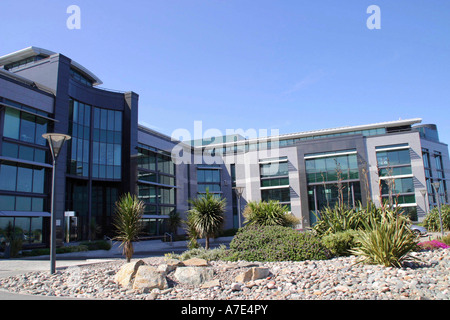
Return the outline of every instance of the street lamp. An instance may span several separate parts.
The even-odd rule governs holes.
[[[241,228],[241,212],[240,214],[241,209],[240,200],[244,190],[244,187],[233,187],[234,191],[235,190],[237,198],[238,198],[238,220],[239,228]]]
[[[440,181],[436,181],[432,183],[434,189],[437,197],[438,211],[439,213],[440,225],[442,237],[444,236],[443,226],[441,212],[440,200],[440,196],[438,192],[440,187]]]
[[[68,135],[55,133],[46,133],[41,136],[48,141],[53,160],[52,183],[51,213],[51,227],[50,250],[50,273],[54,275],[56,268],[56,230],[56,222],[54,210],[55,199],[55,175],[56,161],[64,144],[66,140],[70,140],[72,138]]]

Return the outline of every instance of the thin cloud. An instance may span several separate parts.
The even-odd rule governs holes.
[[[319,70],[315,72],[308,75],[300,81],[295,84],[288,90],[282,93],[285,95],[292,94],[292,93],[300,91],[318,82],[324,77],[325,73],[323,70]]]

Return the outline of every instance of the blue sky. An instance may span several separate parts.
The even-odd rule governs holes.
[[[314,1],[288,0],[132,0],[125,1],[57,0],[23,1],[19,0],[2,0],[0,4],[0,56],[33,45],[62,53],[88,68],[104,81],[103,87],[139,93],[139,122],[168,135],[180,127],[193,131],[194,121],[203,121],[203,129],[216,128],[225,133],[225,129],[277,129],[282,133],[287,133],[420,117],[424,123],[434,123],[438,125],[442,142],[450,142],[449,108],[450,104],[450,2],[442,0],[389,0],[318,0]],[[66,27],[67,7],[74,4],[81,8],[81,30],[70,30]],[[369,30],[366,25],[368,6],[375,4],[381,8],[381,30]]]

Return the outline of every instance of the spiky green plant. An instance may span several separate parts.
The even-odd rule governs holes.
[[[207,189],[205,194],[200,195],[195,199],[189,201],[192,205],[192,209],[188,210],[189,220],[192,228],[197,232],[200,237],[205,238],[205,248],[209,250],[209,238],[215,236],[221,229],[224,222],[224,216],[226,205],[226,199],[222,198],[210,193],[208,189]]]
[[[186,232],[188,236],[188,241],[187,245],[188,249],[194,249],[199,247],[199,245],[197,239],[199,237],[198,233],[194,227],[193,223],[192,214],[188,212],[186,221],[182,222],[184,223]]]
[[[288,206],[280,204],[278,201],[269,200],[268,202],[263,201],[255,202],[257,201],[248,202],[246,207],[244,210],[243,215],[245,219],[245,223],[248,225],[271,226],[277,225],[287,227],[293,227],[298,224],[299,224],[299,220],[294,216],[288,212],[289,210]]]
[[[365,210],[359,210],[349,207],[343,204],[339,205],[337,202],[334,207],[327,207],[320,211],[320,215],[316,215],[317,219],[317,223],[311,228],[319,235],[327,235],[345,231],[350,230],[356,230],[360,228],[363,217]]]
[[[138,199],[136,195],[132,195],[128,192],[115,203],[115,214],[113,223],[117,233],[114,239],[122,242],[120,246],[123,248],[123,253],[126,257],[129,263],[134,253],[133,241],[137,241],[142,229],[142,225],[141,221],[145,206],[144,202]]]
[[[401,267],[402,262],[416,259],[408,254],[417,247],[417,238],[409,227],[409,220],[400,214],[401,211],[396,209],[382,208],[378,217],[374,214],[369,214],[363,222],[364,228],[359,233],[357,240],[360,246],[349,251],[360,257],[359,262],[362,263],[383,265],[387,267]]]

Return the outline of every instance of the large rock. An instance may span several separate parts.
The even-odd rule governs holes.
[[[175,272],[174,276],[180,283],[197,286],[207,281],[209,281],[213,278],[214,274],[213,268],[209,267],[178,267]]]
[[[148,292],[153,289],[156,288],[163,290],[168,288],[168,284],[164,273],[159,272],[157,268],[145,265],[141,265],[138,270],[135,277],[133,285],[133,289],[137,290],[141,290],[145,292]]]
[[[137,261],[128,263],[122,266],[116,275],[114,281],[121,286],[125,288],[131,288],[132,286],[133,280],[140,266],[144,265],[145,264],[143,260],[139,260]]]
[[[262,279],[268,277],[270,273],[270,269],[263,267],[254,267],[238,275],[235,279],[236,282],[244,283],[249,281],[253,281],[258,279]]]
[[[197,258],[193,258],[186,260],[182,262],[184,265],[185,266],[191,266],[204,267],[209,266],[209,265],[208,261],[203,259]]]

